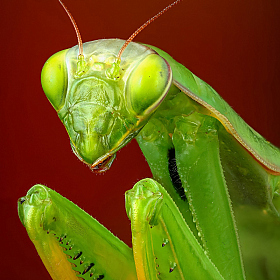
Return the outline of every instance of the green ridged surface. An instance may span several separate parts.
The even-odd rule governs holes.
[[[41,248],[47,247],[42,253],[48,254],[48,250],[53,247],[52,243],[59,244],[60,248],[64,253],[65,258],[72,264],[73,269],[81,279],[136,279],[135,268],[131,249],[116,237],[108,230],[89,215],[73,203],[54,191],[42,185],[35,185],[28,191],[27,195],[21,199],[22,203],[19,203],[19,211],[21,219],[28,232],[30,238],[35,244]],[[59,263],[52,263],[51,270],[55,270]],[[56,252],[51,252],[51,254],[56,254]],[[68,268],[61,268],[66,270]]]
[[[210,260],[190,229],[185,222],[175,203],[172,200],[164,188],[158,183],[151,179],[143,179],[136,184],[132,190],[126,192],[126,209],[131,222],[133,247],[138,279],[203,279],[207,280],[214,279],[224,279]]]

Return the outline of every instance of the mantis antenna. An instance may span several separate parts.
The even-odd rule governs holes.
[[[79,51],[79,57],[82,57],[83,55],[83,45],[80,33],[77,25],[72,15],[65,5],[61,0],[58,0],[66,12],[71,21],[73,26],[75,30],[78,41]]]
[[[154,16],[148,20],[135,31],[126,41],[120,50],[118,54],[117,59],[119,61],[121,60],[121,56],[125,49],[132,40],[145,28],[156,19],[159,17],[168,10],[180,2],[182,0],[177,0],[172,3],[159,12]]]

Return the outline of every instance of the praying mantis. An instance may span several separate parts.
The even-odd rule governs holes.
[[[246,184],[253,180],[253,185],[255,184],[254,177],[249,175],[249,179],[246,179],[247,172],[249,171],[246,169],[246,164],[251,164],[257,170],[257,175],[259,172],[262,176],[268,176],[274,188],[275,193],[277,193],[277,188],[279,187],[279,177],[276,177],[276,175],[263,175],[263,174],[270,174],[262,167],[260,167],[256,160],[251,157],[243,148],[241,150],[239,144],[236,144],[233,139],[233,137],[227,138],[228,135],[232,135],[227,130],[223,130],[223,126],[220,126],[216,120],[211,117],[203,117],[209,115],[211,110],[206,111],[205,107],[208,107],[206,105],[210,103],[204,104],[205,106],[200,106],[196,100],[194,102],[193,99],[186,99],[191,103],[190,105],[189,111],[184,111],[185,107],[181,109],[180,105],[186,104],[185,99],[188,98],[177,91],[176,88],[173,87],[169,93],[173,94],[175,97],[170,100],[170,102],[162,103],[161,108],[165,114],[159,112],[154,113],[154,115],[150,118],[145,127],[142,129],[142,131],[138,134],[137,139],[141,146],[142,145],[142,149],[152,169],[153,169],[153,174],[158,181],[164,181],[165,184],[168,185],[165,181],[166,180],[159,177],[167,176],[173,176],[168,174],[173,173],[168,169],[165,170],[156,170],[154,166],[159,165],[163,168],[163,164],[158,164],[160,161],[157,159],[149,159],[149,155],[152,155],[157,152],[155,149],[157,147],[163,148],[165,144],[167,147],[165,149],[170,152],[169,157],[171,162],[168,161],[168,164],[165,162],[165,164],[172,166],[172,170],[174,167],[172,163],[174,156],[171,153],[173,153],[173,147],[169,146],[170,139],[172,139],[173,146],[175,141],[178,141],[178,146],[176,146],[175,153],[179,153],[179,155],[183,155],[185,150],[191,151],[190,146],[187,148],[182,145],[182,139],[179,137],[180,135],[176,134],[173,130],[171,134],[170,131],[164,136],[162,135],[162,138],[165,137],[163,145],[161,144],[150,148],[145,145],[149,143],[149,138],[151,138],[154,144],[157,140],[155,135],[151,134],[160,127],[160,123],[158,121],[170,113],[169,117],[172,120],[178,115],[178,112],[172,112],[172,108],[174,108],[182,110],[180,115],[187,118],[186,120],[178,120],[178,123],[176,125],[177,130],[180,132],[179,128],[184,128],[184,126],[188,126],[188,130],[183,130],[185,134],[186,131],[190,131],[189,136],[188,133],[185,135],[189,141],[188,145],[191,145],[192,142],[196,141],[196,137],[192,137],[198,133],[207,135],[210,134],[210,137],[213,137],[214,140],[217,135],[215,131],[219,131],[219,137],[221,137],[222,141],[219,141],[230,145],[230,148],[224,146],[221,148],[221,153],[225,154],[230,151],[226,150],[231,149],[236,152],[236,159],[228,158],[226,155],[224,156],[225,164],[227,170],[225,171],[226,181],[235,181],[232,178],[227,176],[232,176],[228,166],[233,165],[237,162],[237,159],[240,159],[240,155],[242,155],[242,159],[244,157],[246,162],[245,167],[244,165],[238,167],[239,169],[238,177],[245,179]],[[268,201],[260,199],[260,201],[256,201],[257,199],[254,199],[260,195],[257,195],[255,193],[245,192],[245,194],[242,192],[243,185],[242,182],[237,184],[242,184],[241,190],[238,189],[238,193],[234,193],[234,190],[233,186],[228,186],[232,188],[232,200],[234,197],[236,201],[233,201],[233,207],[237,207],[235,214],[238,223],[238,211],[243,211],[238,208],[238,205],[245,206],[246,209],[242,213],[251,211],[251,209],[248,210],[246,207],[249,200],[249,203],[255,204],[259,208],[263,210],[263,203],[266,203]],[[200,203],[201,201],[191,197],[187,197],[187,194],[184,195],[184,189],[183,194],[181,186],[177,187],[177,190],[171,188],[168,191],[169,192],[182,213],[189,213],[190,211],[184,210],[186,200],[193,200],[193,203]],[[224,268],[224,270],[228,270],[228,263],[225,266],[222,261],[213,261],[215,265],[211,261],[206,264],[207,270],[212,271],[211,276],[205,276],[205,277],[212,277],[213,279],[219,279],[217,277],[224,277],[225,279],[232,279],[222,274],[222,276],[220,274],[220,271]],[[148,190],[147,192],[157,193],[164,196],[163,193],[166,197],[163,198],[164,199],[167,197],[167,202],[162,202],[164,205],[169,205],[169,208],[173,207],[169,205],[169,202],[172,204],[172,199],[171,202],[168,195],[164,193],[160,186],[155,186],[155,182],[145,182],[151,185],[149,188],[141,185],[136,188],[140,189],[147,188]],[[20,205],[25,205],[29,198],[34,197],[36,198],[37,194],[39,193],[39,196],[45,193],[46,197],[53,195],[47,193],[52,193],[42,186],[38,187],[29,192],[25,200],[20,201]],[[198,177],[193,175],[192,173],[182,175],[183,173],[180,173],[180,167],[179,165],[180,160],[176,159],[176,163],[178,167],[178,171],[180,178],[188,178],[188,181],[197,180],[193,177]],[[239,261],[238,265],[233,267],[238,270],[238,267],[240,269],[240,274],[237,274],[237,279],[242,279],[244,277],[244,273],[242,271],[242,261]],[[131,201],[131,203],[126,206],[129,209],[134,207],[134,196],[130,194],[127,195],[128,197],[127,201]],[[132,102],[130,98],[130,104],[133,111],[136,112],[138,115],[142,108],[137,107],[138,105],[134,105],[135,102]],[[238,252],[234,254],[235,257],[237,256],[237,260],[239,255],[238,241],[230,242],[230,245],[229,251],[231,251],[233,248],[232,244],[237,244],[236,251]],[[193,205],[190,206],[193,207],[192,214],[197,212],[203,207],[203,204]],[[178,267],[168,267],[168,273],[172,273],[172,274],[168,274],[169,277],[172,277],[171,275],[174,275],[178,269]],[[203,237],[201,243],[194,245],[190,248],[204,248],[204,251],[207,246],[206,244],[200,244],[203,243]],[[101,167],[101,169],[108,166],[106,164],[104,165],[104,161],[101,155],[101,160],[98,160],[97,165],[99,164],[99,168]],[[274,214],[272,214],[273,217],[277,217],[278,215],[276,209],[273,209],[273,206],[269,207],[265,205],[267,209],[270,209]],[[201,229],[195,235],[195,240],[200,240],[202,233],[205,231]],[[173,61],[161,51],[158,49],[155,50],[163,57],[168,57],[169,65]],[[214,249],[205,254],[209,257],[210,260],[214,257],[211,257],[211,254],[215,254],[216,249],[218,250],[218,248]],[[116,49],[119,50],[123,42],[122,41],[114,41],[114,44],[117,45]],[[274,192],[270,190],[266,190],[267,192],[264,191],[262,194],[265,194],[266,198],[270,195],[274,194]],[[219,234],[218,228],[215,228],[214,224],[209,226],[212,226],[213,234]],[[207,169],[206,165],[203,164],[201,169],[199,169],[199,174]],[[84,159],[82,160],[87,161],[88,160],[88,154],[92,155],[92,151],[85,155],[83,155]],[[147,279],[153,279],[152,272],[143,272],[143,273],[152,273],[148,276],[145,276]],[[142,264],[142,266],[140,265],[140,268],[138,266],[137,273],[141,273],[141,267],[149,267]],[[272,218],[272,224],[275,222],[276,226],[275,227],[277,231],[277,218]],[[50,99],[55,108],[57,105],[57,100]],[[224,247],[221,252],[219,252],[217,258],[223,256],[224,253]],[[184,217],[187,220],[190,228],[192,224],[192,221],[187,219],[187,214]],[[193,165],[199,165],[196,161],[189,164],[193,164],[187,168],[191,169]],[[178,218],[178,214],[180,218],[180,214],[176,213],[174,216],[177,217],[180,221],[175,224],[181,224],[181,220]],[[231,216],[230,206],[225,212]],[[195,159],[203,157],[199,154],[194,156]],[[76,49],[72,49],[75,54],[73,57],[77,57]],[[131,219],[133,211],[128,210]],[[195,232],[196,226],[192,226],[192,232]],[[279,153],[276,152],[276,160],[279,158]],[[241,196],[246,195],[246,197],[239,197],[239,191],[241,191]],[[77,65],[77,59],[71,67],[75,67],[75,63]],[[193,113],[195,107],[199,113]],[[197,213],[197,215],[202,215],[201,219],[203,219],[203,213]],[[168,124],[168,130],[170,125],[172,128],[173,124],[171,123]],[[201,147],[208,145],[207,142],[205,144],[201,144]],[[175,169],[174,173],[175,175],[175,180],[177,175],[178,176]],[[235,228],[233,221],[231,227],[233,229]],[[201,270],[201,266],[198,266],[196,270]],[[233,217],[229,217],[229,220],[234,221]],[[183,163],[183,168],[186,168],[186,163]],[[152,223],[154,229],[158,226]],[[182,150],[178,151],[177,147],[181,147]],[[279,171],[271,170],[275,174]],[[237,236],[237,233],[233,234],[233,239],[235,239],[234,235]],[[135,224],[134,220],[131,221],[132,225]],[[227,197],[226,193],[223,194],[223,197]],[[136,104],[139,104],[139,100],[136,100]],[[213,162],[219,162],[218,158]],[[152,265],[153,263],[152,261],[147,263]],[[262,145],[271,146],[267,143]],[[80,153],[76,151],[77,154],[81,157]],[[140,276],[138,277],[139,279],[145,279]],[[197,219],[198,222],[200,218],[197,217],[194,218]],[[168,245],[165,245],[162,247],[167,248]],[[176,185],[173,178],[173,185]],[[216,265],[218,269],[218,272],[215,269]],[[179,96],[178,100],[173,100]],[[199,128],[202,127],[201,131],[198,131]],[[226,127],[226,129],[230,130],[230,127]],[[198,181],[195,185],[200,185]],[[225,227],[229,226],[227,222]],[[160,211],[158,208],[155,212]],[[188,231],[188,229],[185,229],[184,232]],[[102,127],[100,127],[98,129],[102,130]],[[164,134],[162,129],[160,132]],[[188,186],[182,188],[187,189]],[[135,190],[136,194],[139,190]],[[153,218],[156,222],[157,218]],[[97,278],[103,274],[96,276]],[[159,275],[153,277],[161,277]],[[77,73],[76,70],[72,71]],[[153,151],[151,153],[149,149]],[[105,163],[108,163],[109,159]],[[233,173],[237,171],[233,170]],[[227,205],[231,205],[228,202]],[[204,212],[208,211],[204,209]],[[257,213],[253,213],[252,216]],[[175,240],[180,242],[181,240]],[[277,242],[275,244],[279,246]],[[205,262],[209,258],[206,258]],[[245,264],[245,270],[246,270],[246,264]],[[197,138],[202,139],[202,138],[198,137]],[[235,178],[235,180],[240,178]],[[133,228],[132,228],[132,233],[133,233]],[[229,234],[226,235],[227,238]],[[129,47],[126,49],[129,50]],[[180,85],[177,85],[180,88]],[[161,216],[161,213],[158,215]],[[121,58],[125,60],[125,58]],[[176,102],[172,104],[172,102]],[[243,215],[243,214],[239,214],[239,215]],[[137,238],[135,237],[135,241]],[[229,173],[226,175],[227,172]],[[200,176],[203,177],[204,175]],[[129,45],[132,46],[132,44]],[[215,142],[215,140],[212,141]],[[206,153],[206,151],[203,152]],[[267,161],[270,162],[270,160]],[[222,174],[222,172],[219,173]],[[168,187],[165,186],[168,189]],[[147,195],[147,193],[144,194]],[[266,214],[268,216],[269,214]],[[165,264],[162,265],[165,266]]]

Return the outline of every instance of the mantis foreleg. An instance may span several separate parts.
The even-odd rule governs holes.
[[[224,279],[209,258],[201,246],[184,220],[176,205],[162,186],[152,179],[143,179],[136,184],[132,190],[126,192],[126,208],[128,215],[131,220],[132,238],[134,256],[137,272],[138,279],[216,279]]]
[[[18,206],[19,216],[47,269],[54,280],[99,279],[136,279],[135,267],[131,249],[95,220],[81,209],[71,202],[54,191],[42,185],[35,185],[30,189],[25,197],[19,199]]]
[[[202,115],[197,112],[187,117],[183,116],[177,118],[173,138],[176,154],[176,160],[183,187],[190,205],[191,211],[204,246],[211,259],[215,264],[225,279],[245,279],[245,275],[243,267],[236,226],[229,195],[220,159],[217,120],[211,117]]]

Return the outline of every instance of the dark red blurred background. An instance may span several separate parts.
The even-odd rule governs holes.
[[[19,1],[11,0],[1,2],[0,20],[1,24],[1,123],[1,222],[1,279],[50,279],[17,216],[17,199],[25,194],[30,187],[37,183],[46,184],[71,200],[95,217],[121,239],[130,244],[130,224],[126,216],[124,206],[124,192],[140,179],[151,176],[146,162],[134,140],[119,153],[111,169],[103,175],[95,175],[75,157],[70,148],[68,137],[54,110],[45,97],[40,84],[40,74],[42,66],[49,56],[58,51],[76,45],[75,33],[64,11],[55,0]],[[280,46],[279,34],[280,26],[280,0],[231,1],[217,0],[209,0],[183,1],[143,31],[135,40],[154,45],[164,50],[216,89],[233,108],[255,129],[273,143],[280,146],[279,104]],[[139,1],[111,0],[95,1],[91,0],[64,0],[77,22],[84,41],[88,41],[103,38],[126,38],[144,22],[171,2],[167,0],[154,1],[148,0]]]

